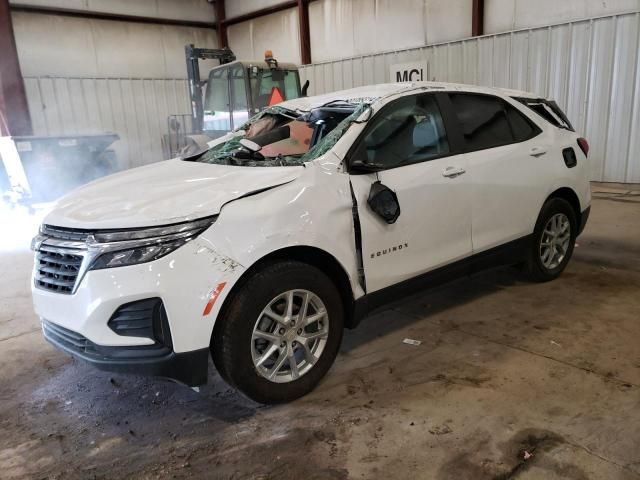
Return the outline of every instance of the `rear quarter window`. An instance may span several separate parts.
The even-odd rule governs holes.
[[[538,132],[537,128],[516,109],[510,105],[506,105],[507,116],[511,125],[516,142],[526,141],[527,140],[534,137]]]
[[[543,99],[524,98],[512,97],[517,101],[521,103],[539,115],[549,123],[558,128],[574,131],[572,124],[557,104],[556,102]]]

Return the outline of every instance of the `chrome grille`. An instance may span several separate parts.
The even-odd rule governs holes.
[[[70,294],[74,292],[86,253],[86,242],[89,232],[81,230],[59,228],[43,224],[37,245],[34,247],[36,251],[34,277],[35,287],[63,294]]]
[[[83,261],[83,255],[76,254],[73,250],[64,251],[63,249],[53,248],[46,245],[41,245],[36,255],[36,267],[35,279],[36,285],[40,288],[66,294],[72,293]]]
[[[46,236],[61,240],[65,240],[85,242],[90,232],[86,230],[61,228],[48,225],[43,225],[41,229],[41,233]]]

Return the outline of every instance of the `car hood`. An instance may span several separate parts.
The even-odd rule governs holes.
[[[225,203],[252,193],[287,183],[297,178],[302,173],[303,167],[246,167],[215,165],[175,159],[125,171],[109,176],[86,185],[61,198],[44,220],[46,224],[63,227],[89,229],[132,228],[169,224],[217,214]]]

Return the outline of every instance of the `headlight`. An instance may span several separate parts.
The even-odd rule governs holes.
[[[93,270],[139,264],[153,261],[165,256],[196,237],[214,223],[216,216],[203,219],[168,226],[137,229],[95,232],[87,241],[89,254],[92,259],[87,269]]]
[[[124,250],[103,253],[94,261],[90,268],[92,270],[132,265],[148,262],[158,259],[170,253],[186,243],[191,237],[170,242],[163,243],[158,245],[154,245]]]

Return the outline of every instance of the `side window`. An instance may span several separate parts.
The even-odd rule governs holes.
[[[535,136],[539,131],[526,117],[511,105],[499,98],[488,95],[460,94],[450,94],[451,103],[460,125],[464,139],[469,150],[480,150],[525,141]]]
[[[364,136],[360,141],[353,158],[373,166],[386,169],[424,161],[447,154],[450,150],[440,111],[433,95],[428,94],[404,97],[384,107],[371,122]]]
[[[285,81],[284,79],[285,87],[285,98],[288,100],[298,98],[299,94],[299,86],[298,88],[299,80],[298,75],[296,71],[285,71]]]
[[[515,141],[504,107],[504,103],[498,98],[485,95],[461,94],[451,94],[450,98],[465,141],[469,150],[481,150],[511,143]]]
[[[230,74],[232,95],[232,108],[233,128],[235,128],[247,121],[249,117],[249,110],[247,102],[247,95],[245,79],[245,69],[241,66],[235,66],[230,70]]]
[[[505,104],[506,113],[512,129],[516,142],[521,142],[532,138],[538,133],[538,129],[520,112],[515,108],[510,105]]]
[[[541,99],[524,98],[512,97],[517,101],[525,105],[556,127],[572,131],[575,131],[569,120],[554,100],[552,101]]]
[[[211,70],[208,80],[206,90],[206,97],[204,103],[203,127],[205,131],[226,131],[231,129],[229,87],[228,80],[229,68]]]
[[[217,112],[229,112],[229,106],[228,75],[228,68],[212,70],[209,76],[206,90],[205,107],[205,111],[214,113]]]
[[[247,102],[247,98],[245,82],[244,69],[242,66],[235,66],[230,73],[230,77],[232,80],[232,89],[233,95],[232,110],[248,111]]]

